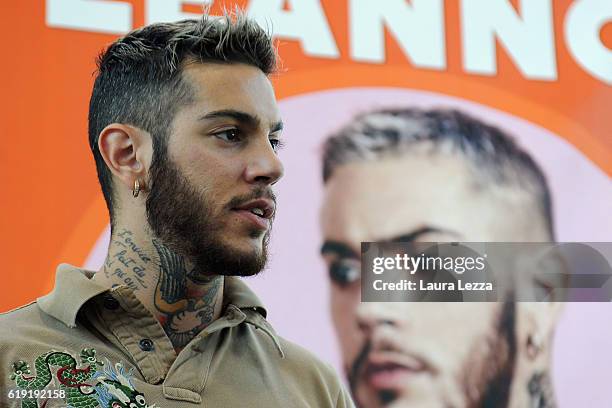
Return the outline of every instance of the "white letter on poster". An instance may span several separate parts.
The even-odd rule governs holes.
[[[600,37],[600,31],[604,24],[612,21],[612,3],[608,0],[581,0],[572,4],[566,16],[565,35],[569,50],[578,63],[589,73],[608,84],[612,85],[612,51],[603,44]]]
[[[495,41],[497,37],[525,77],[533,79],[550,80],[557,80],[557,69],[552,16],[552,8],[550,0],[524,0],[520,2],[521,17],[517,14],[508,0],[462,0],[462,29],[464,52],[464,67],[469,72],[490,75],[495,75],[497,71]]]
[[[146,0],[145,5],[145,20],[147,24],[162,22],[171,22],[184,19],[195,19],[200,18],[203,14],[186,13],[182,11],[182,4],[191,4],[204,7],[206,5],[213,2],[209,0],[199,1],[193,0],[189,1],[183,0]]]
[[[384,26],[391,32],[404,52],[410,59],[415,66],[426,68],[441,69],[446,68],[446,58],[444,20],[444,6],[442,0],[412,0],[409,5],[405,0],[387,0],[383,2],[374,2],[370,0],[351,0],[349,7],[350,47],[351,56],[354,60],[383,63],[385,58]]]
[[[64,28],[114,34],[124,34],[131,30],[132,26],[132,5],[115,1],[87,0],[47,0],[46,5],[46,24],[50,27]]]
[[[283,0],[251,0],[246,12],[265,28],[270,22],[275,36],[301,41],[305,54],[314,56],[337,58],[339,53],[324,13],[318,0],[291,0],[291,11],[283,11]]]

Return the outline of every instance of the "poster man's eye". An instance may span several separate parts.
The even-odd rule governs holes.
[[[359,263],[355,261],[345,260],[338,260],[330,264],[329,271],[330,280],[341,287],[345,287],[359,280],[360,278],[360,270]]]
[[[274,151],[277,151],[281,149],[284,145],[284,143],[279,139],[269,139],[270,143],[272,146]]]

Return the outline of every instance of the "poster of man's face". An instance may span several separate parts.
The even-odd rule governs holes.
[[[361,302],[360,243],[377,241],[398,242],[446,242],[450,241],[489,242],[524,242],[553,240],[549,190],[544,176],[535,162],[504,133],[458,111],[406,109],[390,109],[361,114],[326,141],[323,154],[325,191],[321,213],[321,223],[324,239],[321,252],[328,268],[331,284],[330,302],[333,321],[339,341],[345,373],[357,404],[361,407],[469,407],[492,406],[550,406],[555,403],[549,376],[550,346],[554,327],[561,307],[557,304],[522,304],[511,301],[484,303],[457,303]]]

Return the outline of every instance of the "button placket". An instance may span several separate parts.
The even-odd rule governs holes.
[[[142,351],[148,352],[154,350],[154,344],[152,340],[147,338],[144,338],[139,341],[139,346]]]
[[[130,356],[147,382],[152,383],[157,383],[165,378],[175,356],[173,347],[155,318],[138,300],[131,291],[123,290],[127,288],[117,288],[104,296],[101,300],[99,311],[106,325]]]
[[[225,327],[228,327],[227,322],[223,322],[224,326],[211,331],[207,328],[205,337],[200,338],[190,346],[182,350],[172,365],[163,383],[163,388],[164,396],[170,399],[197,402],[201,402],[201,396],[204,392],[210,373],[211,363],[216,352],[221,338],[218,331]],[[220,322],[220,319],[215,322]]]
[[[103,305],[105,309],[113,311],[117,310],[120,306],[119,302],[109,293],[108,293],[104,295],[103,300]]]

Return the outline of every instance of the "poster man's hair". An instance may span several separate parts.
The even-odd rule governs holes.
[[[533,198],[543,218],[551,240],[554,239],[551,196],[545,175],[537,164],[527,152],[517,145],[511,136],[497,128],[459,111],[439,109],[427,110],[413,108],[376,110],[356,116],[351,122],[330,136],[323,146],[323,181],[327,182],[337,167],[354,162],[370,161],[391,157],[400,157],[426,147],[432,152],[459,153],[470,163],[479,182],[484,185],[510,186],[529,193]]]

